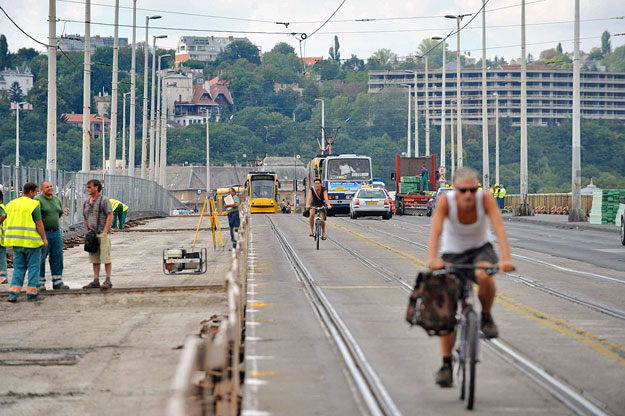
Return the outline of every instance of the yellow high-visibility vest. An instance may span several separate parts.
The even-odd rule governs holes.
[[[9,247],[14,247],[37,248],[43,246],[43,240],[37,231],[35,222],[32,217],[33,211],[40,205],[39,201],[24,196],[10,202],[6,207],[7,217],[3,224],[6,224],[4,240],[4,246]]]
[[[109,201],[110,201],[112,206],[112,210],[115,211],[118,207],[121,204],[123,207],[123,211],[126,211],[130,208],[125,204],[124,204],[120,201],[110,198],[109,197]]]
[[[504,198],[506,195],[506,189],[502,187],[501,188],[500,186],[499,191],[498,197],[500,198]]]
[[[4,237],[6,225],[6,218],[5,216],[5,220],[0,226],[0,246],[4,246]],[[2,208],[5,212],[6,214],[6,208],[4,204],[0,203],[0,208]]]

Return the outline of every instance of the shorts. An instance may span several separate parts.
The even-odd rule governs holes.
[[[325,207],[321,207],[311,206],[310,209],[321,210],[320,213],[320,215],[324,221],[327,219],[327,215],[326,214],[327,210],[322,208],[324,208]]]
[[[90,263],[95,264],[111,264],[111,238],[109,234],[96,234],[99,242],[99,248],[97,252],[93,253],[89,253],[89,259]]]
[[[487,243],[482,246],[477,248],[468,250],[462,253],[444,253],[441,257],[444,262],[455,264],[472,264],[474,265],[479,262],[487,262],[494,265],[498,262],[498,258],[491,243]]]

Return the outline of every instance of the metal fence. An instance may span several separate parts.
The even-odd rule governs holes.
[[[99,179],[103,184],[102,195],[121,201],[129,206],[129,215],[140,212],[144,213],[165,214],[176,208],[185,206],[156,182],[133,177],[118,175],[110,175],[99,172],[87,173],[56,170],[48,173],[45,169],[2,165],[0,177],[0,189],[4,193],[4,204],[20,196],[20,190],[26,182],[34,182],[40,186],[41,182],[48,179],[53,184],[56,195],[61,199],[63,206],[69,210],[69,214],[62,217],[61,223],[63,230],[67,231],[76,227],[82,227],[83,222],[82,209],[84,201],[89,198],[85,186],[90,179]]]

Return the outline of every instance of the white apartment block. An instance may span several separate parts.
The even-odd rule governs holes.
[[[539,65],[527,65],[527,106],[528,124],[543,125],[552,122],[559,122],[572,118],[573,71],[553,69]],[[625,73],[595,72],[581,72],[581,117],[589,119],[612,119],[625,120]],[[496,104],[499,104],[499,117],[510,117],[513,124],[517,126],[520,122],[520,112],[521,76],[520,65],[504,65],[500,68],[487,70],[487,83],[488,117],[495,117]],[[481,69],[461,69],[462,123],[482,124],[482,78]],[[396,86],[411,85],[414,95],[415,75],[412,71],[369,71],[368,93],[377,93],[387,86]],[[429,70],[429,101],[430,121],[435,124],[440,124],[442,93],[442,73],[440,69]],[[446,111],[449,116],[456,113],[456,88],[457,82],[456,71],[448,71],[446,73]],[[425,86],[426,82],[424,70],[416,70],[417,82],[418,110],[420,114],[424,114],[426,101]]]
[[[217,56],[228,45],[236,40],[250,41],[246,38],[236,38],[232,36],[226,37],[220,37],[208,36],[204,37],[192,36],[182,36],[179,40],[175,55],[175,62],[177,67],[182,62],[189,60],[197,60],[203,62],[208,62],[216,60]]]
[[[84,36],[78,34],[73,35],[69,35],[57,38],[57,44],[63,51],[67,52],[71,51],[82,52],[84,51]],[[96,49],[104,47],[114,47],[114,37],[110,36],[104,37],[98,35],[90,37],[90,49],[93,53]],[[118,46],[123,47],[128,46],[128,38],[118,37]]]

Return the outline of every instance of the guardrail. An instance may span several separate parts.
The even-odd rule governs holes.
[[[247,287],[249,233],[250,223],[249,204],[243,203],[240,210],[241,221],[237,236],[237,248],[232,251],[231,266],[225,277],[224,284],[226,289],[228,306],[228,316],[221,320],[214,338],[201,338],[197,336],[188,337],[183,348],[172,384],[172,392],[167,405],[167,416],[183,416],[209,414],[237,416],[240,404],[242,341],[243,328],[245,323],[245,311]],[[202,393],[197,395],[196,376],[198,371],[204,376],[200,384]],[[208,412],[207,407],[213,407],[214,411]]]
[[[99,179],[103,184],[102,194],[109,198],[114,198],[123,202],[129,206],[130,212],[135,211],[161,213],[167,215],[172,209],[185,206],[165,189],[154,181],[121,175],[109,175],[102,172],[87,173],[58,170],[48,172],[42,168],[18,167],[7,165],[2,165],[0,175],[0,189],[4,194],[4,204],[13,199],[19,197],[21,189],[26,182],[33,182],[40,186],[43,180],[50,180],[54,187],[55,194],[61,199],[63,206],[69,210],[69,214],[61,218],[61,228],[66,231],[77,227],[83,229],[83,219],[82,210],[84,201],[90,197],[86,194],[85,184],[92,179]]]

